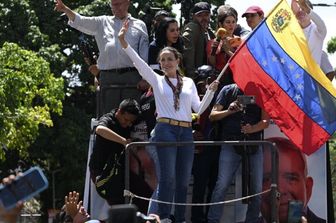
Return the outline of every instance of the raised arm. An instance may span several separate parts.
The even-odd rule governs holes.
[[[121,29],[119,32],[118,36],[120,43],[122,47],[125,51],[126,53],[133,62],[139,73],[148,83],[153,86],[156,85],[157,79],[156,77],[157,75],[141,57],[134,50],[128,43],[125,38],[127,32],[129,27],[129,20],[125,20]]]
[[[308,14],[309,14],[311,19],[315,24],[317,28],[317,30],[320,35],[320,36],[325,37],[327,33],[327,28],[324,22],[321,17],[310,8],[306,0],[297,0],[298,3],[301,9]]]
[[[125,41],[125,36],[128,30],[129,26],[129,20],[125,20],[127,21],[124,21],[123,26],[119,32],[118,35],[118,37],[122,47],[125,49],[128,47],[128,44],[126,40]]]
[[[75,19],[75,13],[68,7],[61,1],[63,0],[56,0],[54,11],[55,9],[56,11],[65,13],[69,20],[74,21]]]
[[[317,28],[317,30],[320,36],[325,37],[327,33],[327,28],[324,21],[322,19],[319,15],[312,10],[311,11],[309,15],[311,16],[311,19],[315,24]]]

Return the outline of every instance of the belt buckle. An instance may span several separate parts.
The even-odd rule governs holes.
[[[169,123],[172,125],[177,125],[178,126],[179,125],[178,121],[171,119],[169,119]]]

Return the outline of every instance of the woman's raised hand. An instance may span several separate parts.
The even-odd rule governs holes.
[[[125,36],[128,30],[129,26],[129,21],[127,18],[123,23],[123,25],[121,29],[118,34],[118,37],[121,44],[123,48],[127,48],[128,44],[125,39]]]

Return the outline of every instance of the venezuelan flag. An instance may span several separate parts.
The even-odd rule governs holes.
[[[234,75],[234,80],[246,95],[256,95],[257,102],[270,116],[289,139],[308,155],[314,152],[324,144],[336,130],[336,92],[331,83],[311,56],[304,34],[286,0],[281,0],[270,13],[261,23],[247,39],[234,55],[229,62]]]

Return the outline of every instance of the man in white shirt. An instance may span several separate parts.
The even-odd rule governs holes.
[[[325,24],[323,20],[313,11],[313,7],[311,3],[307,0],[292,0],[292,9],[305,35],[312,55],[316,62],[320,65],[322,52],[323,42],[325,38],[327,33],[327,29]]]
[[[135,87],[141,79],[132,62],[122,49],[117,37],[123,23],[127,18],[130,22],[130,32],[127,33],[126,38],[129,43],[146,62],[148,58],[148,45],[149,45],[147,29],[144,22],[133,17],[127,12],[130,5],[130,0],[111,0],[111,7],[113,16],[99,16],[89,17],[83,16],[75,12],[65,5],[61,0],[57,0],[55,6],[55,10],[65,13],[69,20],[69,25],[82,32],[95,37],[99,51],[99,56],[97,62],[97,66],[100,71],[100,75],[99,79],[100,85],[100,101],[101,107],[99,113],[103,114],[108,112],[113,108],[118,106],[122,99],[129,98],[140,99],[141,93]]]

